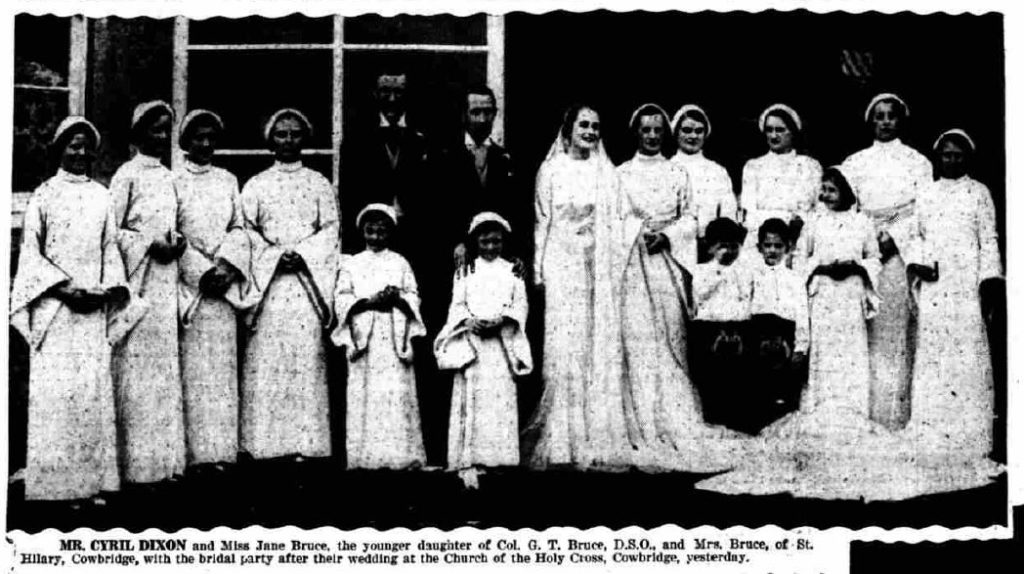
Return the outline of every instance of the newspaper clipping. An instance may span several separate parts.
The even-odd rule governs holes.
[[[7,34],[1,156],[13,183],[2,207],[8,321],[3,561],[11,572],[248,571],[255,569],[494,569],[842,574],[852,568],[851,540],[907,543],[1010,539],[1018,490],[1020,392],[1010,356],[1014,250],[1006,235],[1015,207],[1009,189],[1024,131],[1006,105],[1022,95],[1011,74],[1022,11],[994,3],[938,4],[927,13],[853,2],[740,2],[734,12],[710,2],[683,9],[656,2],[248,2],[15,2],[4,12]]]

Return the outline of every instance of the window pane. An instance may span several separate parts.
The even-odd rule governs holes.
[[[188,101],[190,109],[201,108],[209,109],[221,115],[228,131],[220,145],[224,148],[239,149],[265,148],[263,133],[265,123],[271,114],[284,107],[296,108],[304,113],[313,124],[314,134],[307,147],[318,148],[331,148],[333,52],[326,50],[288,50],[284,51],[248,51],[200,52],[191,54],[189,61]]]
[[[15,83],[45,86],[67,86],[70,49],[70,19],[53,16],[35,16],[20,14],[15,17]]]
[[[58,123],[68,114],[67,94],[60,92],[54,92],[20,89],[15,89],[13,164],[13,190],[18,191],[32,191],[43,181],[52,175],[57,168],[48,159],[48,147]]]
[[[239,18],[218,17],[190,21],[189,30],[189,44],[256,44],[333,43],[333,17],[312,18],[301,15],[291,15],[280,18],[269,18],[254,16]]]
[[[214,164],[228,170],[238,178],[239,185],[243,187],[250,178],[271,166],[274,160],[272,156],[267,155],[261,156],[219,156],[214,157]],[[306,167],[318,171],[333,183],[333,157],[328,155],[303,156],[303,162]]]
[[[353,44],[434,44],[457,45],[486,45],[486,15],[479,14],[467,17],[457,17],[449,15],[423,16],[402,15],[393,17],[383,17],[376,15],[366,15],[344,19],[345,42]]]
[[[377,121],[376,107],[372,96],[377,75],[383,70],[408,70],[408,104],[409,122],[439,144],[461,136],[460,100],[466,85],[486,82],[487,53],[377,52],[347,52],[344,57],[344,122],[346,139],[355,138],[366,129],[368,124]]]

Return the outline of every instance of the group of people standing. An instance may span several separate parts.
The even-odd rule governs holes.
[[[630,119],[638,153],[616,168],[605,154],[599,112],[586,105],[571,106],[537,175],[535,193],[515,184],[510,155],[489,137],[498,102],[486,86],[468,89],[464,101],[465,140],[438,153],[405,120],[406,75],[386,72],[377,79],[378,112],[366,137],[343,145],[339,197],[325,176],[302,165],[302,150],[315,126],[296,108],[272,114],[263,134],[275,162],[240,188],[236,177],[212,163],[224,123],[212,110],[192,110],[176,126],[185,161],[173,172],[162,164],[172,140],[175,113],[161,100],[138,105],[130,119],[136,155],[116,172],[108,190],[87,176],[101,133],[84,117],[68,117],[57,128],[51,145],[61,168],[34,193],[25,217],[23,245],[11,296],[11,322],[31,346],[26,498],[94,501],[123,482],[145,484],[173,479],[190,466],[220,468],[243,452],[256,459],[331,456],[331,418],[344,416],[348,468],[411,469],[427,465],[423,418],[447,417],[447,465],[471,488],[485,468],[526,465],[532,468],[720,472],[699,486],[725,492],[787,492],[813,497],[896,498],[983,485],[998,469],[991,460],[993,401],[985,323],[1001,271],[989,190],[966,174],[975,143],[962,130],[945,131],[934,144],[937,180],[928,159],[897,139],[909,106],[892,93],[874,98],[864,114],[876,144],[828,170],[793,149],[802,121],[788,105],[770,106],[759,121],[770,150],[746,165],[738,200],[726,170],[702,155],[712,124],[701,107],[686,104],[672,118],[657,104],[642,105]],[[716,422],[709,404],[740,376],[749,390],[802,371],[808,373],[799,408],[753,437]],[[516,384],[534,369],[534,352],[541,352],[542,397],[528,423],[519,430]],[[343,349],[348,381],[330,380],[331,345]],[[345,385],[346,413],[330,413],[329,385]],[[543,342],[528,339],[527,321],[543,322]],[[439,170],[449,174],[445,190],[425,187]],[[773,359],[773,369],[746,368],[756,357]],[[530,300],[543,302],[543,316],[529,315]]]

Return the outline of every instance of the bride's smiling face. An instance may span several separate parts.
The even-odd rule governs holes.
[[[571,136],[571,146],[579,150],[592,151],[596,149],[600,138],[600,119],[596,111],[586,108],[582,108],[579,112],[573,125]]]

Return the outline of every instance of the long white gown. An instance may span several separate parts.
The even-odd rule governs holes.
[[[581,469],[621,469],[632,465],[632,448],[628,438],[623,407],[621,329],[619,310],[621,281],[627,253],[625,237],[636,234],[623,231],[626,206],[614,167],[600,149],[585,159],[572,159],[562,141],[557,141],[537,175],[534,277],[545,286],[543,378],[544,391],[525,436],[529,467],[541,469],[551,465],[566,465]]]
[[[908,422],[912,408],[910,397],[911,368],[913,360],[914,324],[903,256],[898,253],[883,264],[876,287],[881,300],[877,316],[869,323],[872,369],[870,409],[872,419],[892,429],[901,428]],[[921,190],[932,181],[932,165],[925,156],[896,139],[890,142],[875,141],[873,145],[852,155],[843,162],[841,169],[858,198],[861,210],[873,220],[877,231],[888,231],[901,251],[908,249],[911,238],[909,227],[914,211],[914,202]]]
[[[187,161],[174,175],[179,204],[179,230],[187,239],[187,247],[180,260],[179,309],[181,318],[180,347],[185,411],[187,458],[189,464],[235,462],[238,450],[238,367],[237,308],[242,306],[250,272],[250,242],[244,228],[244,219],[237,179],[224,169],[209,165],[201,166]],[[199,280],[220,261],[224,261],[238,270],[243,278],[230,286],[222,298],[210,298],[199,292]]]
[[[154,240],[166,238],[168,232],[177,230],[177,203],[172,173],[157,158],[138,153],[115,172],[110,185],[119,230],[118,239],[132,291],[150,304],[148,311],[115,352],[114,373],[119,421],[123,437],[122,460],[124,479],[129,482],[148,483],[166,479],[182,472],[186,463],[183,402],[178,343],[178,261],[158,262],[147,253]]]
[[[811,327],[810,336],[809,379],[799,410],[775,422],[761,432],[757,451],[734,471],[698,483],[698,488],[732,494],[775,494],[787,492],[797,497],[833,499],[886,499],[890,497],[890,470],[901,455],[900,441],[881,425],[870,420],[868,413],[870,366],[868,350],[867,318],[877,304],[877,298],[860,277],[852,276],[839,282],[819,274],[811,279],[808,287]],[[873,280],[878,271],[878,249],[873,226],[866,216],[855,211],[833,212],[822,209],[804,230],[802,251],[806,258],[805,270],[808,274],[818,265],[847,260],[857,261]]]
[[[25,339],[31,349],[30,364],[27,464],[25,474],[25,497],[30,500],[65,500],[86,498],[104,491],[116,491],[120,485],[117,461],[114,389],[110,368],[111,349],[107,331],[107,312],[102,309],[89,313],[75,313],[46,291],[65,281],[82,288],[125,286],[124,267],[116,244],[117,232],[107,189],[85,176],[77,176],[61,170],[35,190],[25,213],[21,251],[11,294],[11,324]]]
[[[1002,276],[993,202],[987,186],[967,176],[957,179],[939,179],[923,189],[918,197],[914,244],[907,254],[908,262],[940,267],[937,282],[919,282],[915,286],[918,309],[918,343],[912,387],[912,414],[903,435],[908,444],[914,464],[907,473],[907,488],[913,495],[980,487],[1001,471],[999,466],[988,459],[992,446],[994,415],[994,394],[989,344],[980,306],[979,287],[982,281]]]
[[[246,319],[248,330],[241,386],[240,449],[258,459],[294,455],[321,457],[331,455],[328,388],[324,329],[330,321],[338,252],[338,211],[335,195],[328,179],[299,163],[277,163],[255,176],[243,187],[242,198],[247,230],[252,241],[253,288]],[[299,272],[283,272],[277,269],[280,258],[287,249],[296,252],[306,264]]]
[[[332,334],[333,343],[345,348],[348,361],[346,444],[348,468],[382,468],[401,469],[425,464],[426,458],[422,436],[420,413],[417,399],[412,338],[423,337],[427,333],[420,312],[420,303],[415,277],[409,264],[402,256],[388,249],[376,252],[367,249],[343,260],[339,268],[335,294],[337,325]],[[368,310],[353,316],[350,311],[358,301],[368,299],[388,286],[396,287],[415,316],[409,317],[397,307],[387,311]]]
[[[491,262],[479,257],[475,260],[473,272],[455,282],[447,321],[435,341],[434,350],[440,369],[456,369],[453,387],[448,440],[448,469],[461,470],[476,466],[514,466],[519,464],[520,457],[517,397],[515,376],[524,376],[532,372],[533,360],[525,332],[528,309],[525,287],[522,280],[514,276],[512,262],[499,258]],[[471,319],[495,320],[500,318],[506,321],[497,335],[483,338],[469,331],[466,322]]]
[[[696,215],[699,236],[703,237],[708,224],[715,219],[721,217],[737,220],[737,199],[733,189],[733,183],[726,169],[719,164],[705,157],[702,151],[692,154],[681,152],[677,153],[671,158],[672,162],[684,168],[689,176],[691,191],[691,211]]]
[[[686,290],[686,274],[692,273],[696,263],[697,222],[690,209],[690,191],[687,173],[662,155],[648,156],[639,154],[617,168],[623,190],[630,204],[631,216],[641,222],[641,229],[628,245],[629,255],[623,279],[621,307],[624,370],[625,408],[630,440],[637,452],[634,456],[636,465],[647,470],[671,470],[709,472],[730,468],[738,455],[739,433],[705,424],[698,391],[690,380],[687,347],[687,320],[691,305]],[[643,232],[662,233],[669,239],[670,248],[653,255],[647,252],[643,238]]]
[[[746,262],[761,257],[756,248],[758,231],[762,223],[771,218],[779,218],[788,223],[794,216],[798,216],[806,222],[815,208],[821,182],[822,168],[818,161],[811,157],[791,151],[782,154],[769,151],[765,155],[749,160],[743,168],[741,194],[739,200],[741,208],[746,211],[744,223],[747,230],[747,235],[742,256]]]

